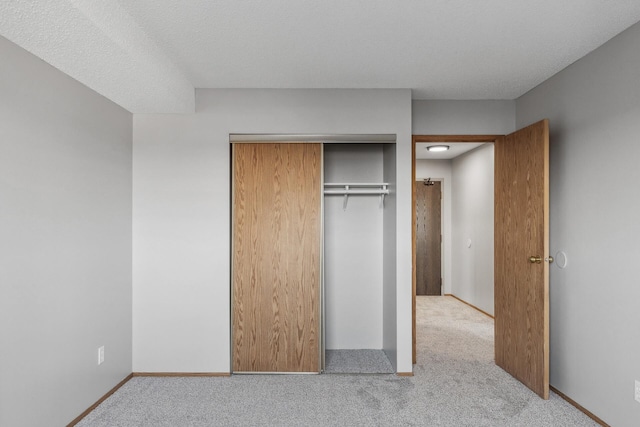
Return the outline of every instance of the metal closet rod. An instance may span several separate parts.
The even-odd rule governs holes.
[[[389,194],[388,183],[324,183],[325,188],[324,193],[329,194]],[[326,187],[341,187],[339,188],[331,189]]]
[[[343,210],[346,210],[349,195],[380,195],[380,203],[381,207],[384,207],[384,197],[389,194],[388,183],[325,183],[324,195],[344,195]]]

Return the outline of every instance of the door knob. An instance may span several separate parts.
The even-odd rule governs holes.
[[[540,264],[542,261],[542,257],[538,256],[530,256],[529,258],[529,262],[532,263]],[[551,256],[549,256],[544,258],[544,261],[549,263],[553,263],[554,262],[554,258]]]

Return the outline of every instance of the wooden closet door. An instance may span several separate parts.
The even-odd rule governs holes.
[[[320,372],[320,315],[321,195],[321,144],[291,143],[240,143],[233,146],[233,282],[232,286],[233,336],[233,372]]]

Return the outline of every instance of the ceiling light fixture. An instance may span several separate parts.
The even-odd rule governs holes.
[[[447,145],[432,145],[434,146],[430,146],[426,147],[428,151],[433,152],[441,152],[449,150],[450,147]]]

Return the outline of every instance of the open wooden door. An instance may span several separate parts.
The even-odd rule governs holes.
[[[495,363],[519,380],[545,400],[549,398],[549,262],[554,261],[549,256],[549,133],[548,120],[543,120],[509,135],[497,139],[495,146]]]
[[[320,144],[292,143],[239,143],[233,145],[233,233],[232,312],[233,334],[232,365],[233,372],[320,372],[320,331],[321,199],[322,148]]]

